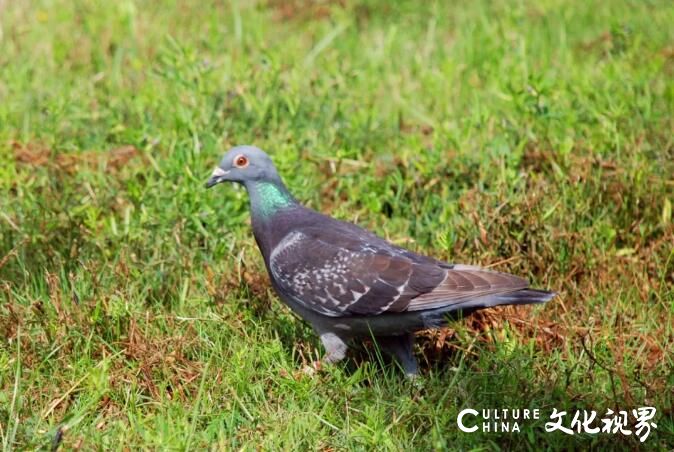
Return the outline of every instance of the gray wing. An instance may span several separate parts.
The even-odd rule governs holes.
[[[485,295],[515,291],[528,287],[527,281],[514,276],[463,265],[454,266],[417,255],[401,248],[385,246],[380,242],[310,228],[289,232],[270,254],[269,265],[271,274],[281,291],[305,307],[321,314],[334,317],[356,315],[377,315],[389,312],[415,311],[438,308]]]

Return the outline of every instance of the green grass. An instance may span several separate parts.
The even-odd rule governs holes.
[[[658,408],[657,426],[644,446],[659,449],[674,448],[674,175],[674,5],[668,0],[387,2],[375,0],[264,2],[10,0],[0,3],[0,434],[4,449],[44,448],[157,449],[245,448],[280,449],[451,449],[640,447],[634,436],[545,433],[543,420],[523,424],[521,434],[460,433],[455,415],[463,408],[608,409],[650,405]],[[299,370],[323,351],[308,327],[292,316],[272,292],[250,230],[245,192],[222,186],[207,192],[202,185],[225,149],[248,142],[269,151],[293,193],[311,207],[360,224],[402,245],[449,261],[489,265],[530,278],[534,285],[560,291],[560,296],[544,307],[498,308],[418,339],[423,378],[412,384],[368,347],[351,361],[310,377]]]

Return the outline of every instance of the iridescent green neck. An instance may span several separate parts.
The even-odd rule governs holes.
[[[282,208],[294,205],[296,202],[292,196],[282,184],[277,182],[263,181],[258,181],[247,184],[247,188],[249,193],[253,215],[259,214],[264,217],[269,217]]]

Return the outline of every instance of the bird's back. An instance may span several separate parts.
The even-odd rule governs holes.
[[[528,287],[527,281],[515,276],[471,266],[449,264],[402,248],[354,224],[338,220],[300,206],[278,214],[271,223],[268,235],[274,237],[268,249],[263,251],[270,275],[281,295],[319,314],[332,317],[369,316],[410,311],[430,311],[454,306],[458,309],[479,298],[486,305],[532,303],[546,301],[554,295],[547,292],[521,292]]]

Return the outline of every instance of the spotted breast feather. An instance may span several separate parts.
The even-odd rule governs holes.
[[[323,315],[334,317],[351,316],[368,316],[407,311],[422,311],[462,303],[482,296],[513,292],[526,288],[529,284],[522,278],[465,265],[451,265],[422,256],[392,245],[373,235],[351,235],[326,232],[326,228],[307,227],[290,231],[276,246],[269,257],[270,272],[280,290],[303,306]]]

